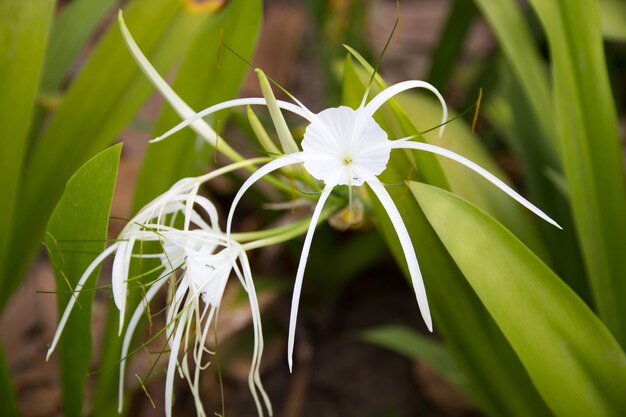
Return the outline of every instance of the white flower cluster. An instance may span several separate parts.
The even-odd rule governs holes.
[[[141,319],[145,314],[149,304],[164,285],[171,284],[173,296],[168,305],[164,329],[170,351],[166,380],[165,403],[166,416],[171,416],[174,376],[177,370],[188,381],[199,415],[205,416],[199,389],[199,373],[210,364],[203,355],[214,353],[207,349],[208,338],[214,328],[225,287],[232,272],[238,277],[249,298],[254,330],[254,350],[248,382],[260,416],[264,415],[263,406],[272,414],[271,403],[261,384],[259,371],[263,348],[262,332],[259,308],[251,270],[244,247],[220,230],[217,211],[213,203],[197,193],[201,184],[216,176],[246,164],[234,164],[203,177],[183,179],[143,208],[124,228],[115,242],[99,255],[86,269],[75,288],[75,292],[81,291],[94,270],[109,256],[114,256],[112,270],[112,289],[114,301],[120,313],[119,332],[124,334],[120,363],[119,398],[119,411],[122,412],[126,361],[129,354],[131,340]],[[160,275],[145,285],[148,289],[125,327],[125,311],[129,283],[137,279],[128,276],[134,258],[155,259],[160,265]],[[67,305],[48,351],[48,358],[54,350],[77,300],[74,296]],[[161,248],[151,253],[137,253],[138,248],[151,243]],[[182,222],[183,228],[174,227]],[[190,360],[194,366],[190,368]]]
[[[271,406],[259,380],[259,367],[263,346],[260,316],[250,268],[244,249],[275,243],[272,239],[246,246],[234,241],[231,231],[236,206],[247,190],[265,175],[294,164],[301,164],[309,175],[323,183],[322,192],[313,212],[306,234],[294,285],[288,340],[288,363],[291,370],[298,307],[304,272],[315,229],[325,204],[336,186],[368,186],[385,209],[395,229],[403,250],[421,314],[428,328],[432,331],[432,321],[421,273],[409,234],[397,208],[385,187],[377,178],[387,167],[392,149],[409,149],[430,152],[453,160],[473,170],[541,218],[557,227],[557,223],[499,179],[473,162],[445,148],[414,141],[412,137],[392,140],[372,117],[383,104],[396,95],[409,89],[424,88],[435,94],[442,106],[442,135],[447,116],[447,109],[443,98],[433,86],[425,82],[414,80],[398,83],[384,90],[367,102],[368,92],[356,110],[344,106],[313,113],[296,99],[294,104],[274,99],[273,95],[264,90],[265,97],[236,99],[214,105],[196,114],[178,97],[158,74],[140,51],[120,18],[122,33],[134,57],[144,72],[185,121],[155,140],[160,140],[189,125],[215,146],[214,132],[201,118],[224,109],[245,105],[267,105],[271,114],[281,109],[297,114],[308,123],[300,149],[287,132],[280,137],[285,156],[240,161],[201,177],[181,180],[165,193],[143,208],[121,233],[119,240],[103,252],[85,272],[75,290],[80,290],[91,273],[104,258],[115,253],[112,276],[114,300],[120,311],[120,333],[123,328],[130,264],[137,242],[157,241],[162,243],[162,252],[154,255],[160,262],[163,270],[160,277],[152,282],[143,303],[135,310],[126,329],[121,362],[120,391],[120,411],[122,406],[123,371],[131,337],[147,305],[163,285],[176,275],[174,297],[168,309],[166,329],[171,350],[166,382],[166,415],[171,416],[173,377],[177,367],[187,380],[194,395],[199,415],[204,415],[198,387],[198,372],[206,366],[203,362],[208,331],[216,315],[228,278],[233,270],[248,294],[253,315],[255,345],[249,381],[259,415],[263,415],[262,402],[271,416]],[[244,183],[235,196],[229,211],[225,233],[219,229],[216,209],[210,201],[197,194],[201,184],[230,170],[267,161],[268,163],[256,170]],[[49,352],[53,350],[76,300],[72,299],[63,316]],[[182,216],[184,226],[181,230],[174,227],[178,216]],[[196,365],[193,373],[188,367],[189,356]],[[180,345],[193,346],[184,350],[180,359]]]

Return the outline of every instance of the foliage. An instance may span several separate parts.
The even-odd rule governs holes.
[[[470,114],[453,112],[442,139],[433,130],[440,122],[440,108],[423,94],[407,93],[388,101],[374,117],[392,140],[409,136],[416,142],[443,147],[471,159],[509,185],[514,184],[483,139],[497,137],[496,146],[524,166],[523,185],[529,199],[565,227],[563,232],[538,222],[525,209],[465,167],[435,154],[397,148],[380,178],[387,187],[405,223],[420,265],[440,344],[408,328],[391,326],[363,331],[360,338],[429,364],[458,388],[487,416],[614,416],[626,414],[626,306],[626,193],[623,152],[618,129],[626,97],[615,79],[616,63],[606,59],[605,47],[623,60],[625,5],[615,0],[530,0],[527,8],[512,0],[454,0],[434,51],[428,79],[444,92],[461,90],[481,117],[477,132]],[[136,64],[111,16],[121,1],[73,0],[54,14],[54,0],[4,1],[0,6],[4,26],[0,32],[0,185],[4,193],[0,213],[0,309],[7,304],[44,240],[56,273],[60,310],[75,294],[68,290],[107,241],[107,224],[121,147],[108,148],[133,121],[155,86],[167,101],[152,130],[155,137],[201,109],[236,97],[254,52],[262,17],[261,0],[208,1],[134,0],[124,3],[124,18],[147,62]],[[257,72],[270,115],[222,111],[148,148],[134,193],[133,213],[181,178],[204,173],[210,163],[243,158],[222,139],[220,126],[246,125],[248,138],[270,153],[298,151],[303,128],[281,115],[269,76]],[[310,0],[318,36],[333,47],[320,54],[331,108],[342,104],[357,108],[364,92],[378,93],[388,86],[374,61],[360,55],[367,43],[360,34],[368,10],[349,0],[341,11],[337,2]],[[64,415],[82,415],[84,390],[91,361],[90,294],[80,294],[78,309],[67,324],[71,331],[60,344]],[[310,271],[337,272],[337,281],[321,278],[315,288],[324,300],[333,298],[363,270],[380,259],[378,237],[371,233],[347,236],[341,249],[322,248],[329,265],[312,265]],[[374,195],[375,189],[365,188],[356,194],[365,222],[372,221],[406,276],[410,279],[404,253],[386,209]],[[497,45],[484,62],[474,63],[475,71],[461,74],[459,56],[477,17],[486,19]],[[266,179],[284,199],[292,199],[297,184],[312,190],[301,198],[316,201],[320,186],[300,168],[288,168]],[[119,375],[114,365],[98,373],[93,415],[113,415]],[[110,309],[101,362],[116,363],[121,352],[117,310]],[[353,204],[352,188],[337,186],[320,218]],[[13,398],[9,373],[0,348],[0,397]],[[306,223],[277,230],[276,243],[304,233]],[[338,37],[349,38],[358,48],[340,52]],[[12,401],[1,401],[0,414],[17,415]],[[339,214],[331,217],[337,226],[359,227]],[[129,293],[127,310],[140,304],[142,293]],[[487,79],[483,102],[472,101]],[[132,273],[150,275],[147,263]],[[172,89],[164,83],[172,73]]]

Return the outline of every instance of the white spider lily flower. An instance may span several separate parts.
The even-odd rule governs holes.
[[[171,350],[166,379],[166,415],[171,417],[173,378],[177,368],[189,383],[199,416],[206,416],[200,397],[199,386],[199,372],[211,362],[203,363],[204,354],[208,352],[206,344],[209,331],[217,320],[217,314],[227,280],[234,270],[249,297],[255,338],[253,357],[248,382],[260,416],[264,415],[264,408],[272,415],[271,403],[261,384],[259,372],[263,343],[259,308],[250,267],[243,247],[220,230],[216,208],[210,200],[197,194],[201,184],[219,175],[261,161],[257,160],[244,161],[227,166],[200,177],[183,179],[144,207],[123,229],[117,241],[97,256],[83,273],[74,291],[81,291],[89,277],[107,257],[114,255],[112,274],[112,290],[115,304],[120,311],[120,336],[123,329],[129,278],[131,260],[137,257],[158,259],[162,270],[158,278],[148,284],[144,298],[132,314],[124,335],[120,364],[119,399],[119,411],[122,411],[125,367],[132,337],[149,304],[166,282],[177,282],[173,299],[167,311],[165,332]],[[76,302],[76,297],[71,297],[46,355],[48,360],[57,344]],[[161,251],[139,254],[133,253],[139,242],[156,242],[161,244]],[[181,217],[184,225],[182,230],[174,227]],[[194,361],[195,369],[191,371],[188,362]],[[178,358],[182,346],[188,346],[183,350],[182,358]]]
[[[279,157],[260,168],[245,181],[234,199],[227,219],[227,235],[230,234],[234,211],[242,196],[254,183],[267,174],[290,165],[302,163],[306,171],[315,178],[322,181],[325,185],[311,218],[309,229],[306,235],[295,280],[288,338],[288,362],[291,371],[297,313],[303,277],[314,231],[325,203],[334,187],[340,185],[355,186],[368,185],[386,210],[395,229],[403,250],[421,314],[428,328],[432,332],[432,321],[421,273],[410,237],[402,219],[392,199],[377,177],[386,169],[392,150],[402,148],[430,152],[453,160],[471,169],[492,183],[539,217],[556,227],[561,228],[555,221],[495,176],[468,159],[449,150],[438,146],[412,141],[408,138],[391,140],[373,117],[383,104],[396,95],[409,89],[424,88],[436,95],[443,107],[442,125],[439,131],[441,137],[447,117],[447,108],[443,98],[435,87],[423,81],[409,80],[390,86],[367,102],[367,92],[358,109],[346,107],[329,108],[315,114],[298,101],[294,104],[277,100],[277,105],[282,109],[299,115],[309,123],[301,143],[302,150]],[[153,141],[159,141],[201,118],[223,109],[243,105],[268,105],[264,98],[242,98],[228,101],[214,105],[185,120]]]
[[[252,314],[255,341],[252,361],[248,382],[260,416],[264,415],[263,404],[268,411],[268,415],[272,415],[271,403],[261,383],[259,371],[263,347],[262,329],[259,308],[250,267],[244,250],[237,242],[224,240],[224,235],[216,235],[198,229],[176,234],[171,245],[179,247],[172,252],[183,253],[183,262],[178,267],[182,274],[167,311],[166,332],[170,353],[167,369],[165,391],[165,411],[167,417],[171,417],[174,378],[177,368],[187,381],[191,390],[199,416],[206,416],[200,397],[199,373],[211,363],[203,360],[205,353],[213,354],[206,348],[208,339],[217,322],[218,311],[227,281],[234,269],[249,297]],[[145,301],[138,306],[133,314],[124,338],[120,366],[119,403],[120,413],[122,408],[125,363],[133,333],[148,304],[162,285],[158,280],[146,295]],[[169,233],[165,230],[162,234],[165,241],[169,240]],[[165,283],[164,275],[169,271],[167,265],[160,279]],[[194,370],[190,371],[189,360],[194,362]]]

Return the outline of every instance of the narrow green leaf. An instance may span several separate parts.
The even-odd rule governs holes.
[[[602,26],[602,32],[605,38],[609,40],[624,42],[626,41],[626,2],[622,0],[599,0]]]
[[[281,154],[281,152],[272,140],[268,133],[265,129],[256,115],[250,106],[247,106],[247,117],[250,125],[253,130],[256,137],[263,149],[269,153],[279,155]]]
[[[80,168],[69,180],[64,193],[52,214],[47,229],[45,241],[50,261],[56,276],[59,313],[62,314],[71,297],[77,297],[78,308],[74,310],[67,323],[59,347],[63,408],[65,416],[81,416],[86,382],[91,362],[91,309],[94,292],[88,288],[95,286],[99,272],[95,272],[81,293],[72,293],[84,271],[106,245],[108,222],[118,169],[121,147],[121,143],[99,153]]]
[[[55,93],[63,81],[68,75],[69,70],[87,41],[97,28],[99,23],[106,14],[120,0],[74,0],[62,8],[55,20],[50,36],[40,88],[43,93]]]
[[[468,34],[477,15],[477,11],[476,7],[472,1],[464,0],[454,0],[436,47],[433,51],[431,58],[431,64],[427,78],[428,82],[440,89],[446,90],[448,81],[456,66],[455,65],[462,52]]]
[[[12,385],[10,372],[7,366],[6,360],[2,346],[0,344],[0,398],[3,398],[0,402],[0,415],[8,417],[18,417],[19,415],[15,400],[15,394]]]
[[[417,140],[425,142],[426,140],[398,103],[396,98],[392,98],[385,103],[374,117],[389,134],[391,139],[396,139],[415,135]],[[446,189],[450,187],[448,180],[439,163],[436,157],[428,153],[420,153],[411,158],[411,161],[415,160],[420,169],[420,174],[424,176],[430,184],[434,184]],[[349,52],[359,63],[365,70],[369,80],[374,69],[358,52],[349,46],[343,45]],[[362,97],[365,92],[365,87],[361,87],[364,90],[356,92],[352,106],[355,108],[359,105]],[[381,88],[387,87],[383,79],[377,74],[374,78],[377,86]],[[356,71],[351,61],[347,58],[346,63],[347,68],[352,72]],[[358,76],[349,76],[359,85],[360,83]]]
[[[406,152],[410,156],[413,170],[424,176],[425,182],[442,187],[436,180],[440,177],[438,171],[445,175],[447,187],[443,187],[463,196],[489,212],[505,224],[547,261],[550,262],[549,254],[530,215],[517,203],[488,183],[477,174],[470,172],[466,168],[451,160],[426,153]],[[420,141],[444,147],[469,158],[506,182],[510,183],[506,176],[489,155],[480,141],[471,131],[467,123],[461,118],[448,123],[443,137],[440,139],[436,132],[422,135]],[[384,127],[388,129],[402,119],[410,120],[414,131],[425,131],[440,124],[441,118],[441,109],[439,103],[422,94],[407,93],[397,97],[390,107],[391,111],[385,112],[383,108],[378,117]],[[382,89],[387,85],[381,77],[376,76],[376,82]],[[370,77],[360,72],[359,77],[363,83]],[[434,170],[432,164],[423,164],[431,158],[437,165]],[[398,163],[398,156],[392,154],[392,163]],[[361,59],[359,61],[367,68],[365,60]],[[450,112],[450,120],[457,115]]]
[[[563,157],[563,164],[573,209],[575,223],[582,247],[585,262],[597,311],[622,346],[626,346],[626,279],[626,200],[626,188],[616,112],[608,79],[600,25],[600,14],[597,2],[582,0],[530,0],[536,10],[547,34],[553,63],[554,94],[556,114],[555,123],[558,127]]]
[[[387,325],[365,330],[358,333],[357,337],[362,340],[385,348],[417,361],[422,361],[428,364],[449,382],[453,384],[470,396],[472,391],[467,388],[467,379],[448,350],[441,344],[408,327],[397,325]]]
[[[550,160],[559,161],[559,146],[553,121],[554,113],[550,86],[544,65],[518,2],[514,0],[474,0],[491,27],[503,53],[520,84],[532,111],[533,117],[539,127],[546,142],[546,152],[550,152]],[[559,165],[551,168],[560,169]]]
[[[464,275],[514,348],[545,401],[558,416],[616,416],[626,414],[626,356],[612,335],[584,302],[526,247],[505,228],[476,207],[456,196],[438,188],[414,182],[410,188],[437,234]]]
[[[292,135],[281,111],[278,105],[268,78],[261,69],[256,69],[259,81],[263,95],[266,101],[269,112],[277,132],[281,147],[285,154],[295,153],[299,151],[299,149]]]
[[[533,202],[548,212],[563,226],[563,230],[559,230],[543,222],[539,222],[539,228],[551,254],[553,270],[590,305],[592,301],[578,238],[574,225],[568,194],[563,192],[553,180],[554,175],[563,178],[562,173],[553,167],[558,166],[546,150],[547,143],[532,114],[531,106],[527,99],[517,78],[512,76],[510,67],[503,61],[499,69],[500,86],[503,96],[499,104],[511,117],[496,123],[488,105],[485,113],[492,124],[500,124],[500,133],[509,138],[519,152],[524,166],[525,181],[528,189],[528,193]],[[517,232],[504,222],[511,231]],[[527,246],[531,247],[528,242],[522,239]],[[549,174],[553,174],[552,179]]]
[[[27,148],[28,135],[43,59],[54,4],[54,0],[3,0],[0,4],[0,14],[2,21],[0,28],[0,190],[2,190],[2,204],[0,204],[0,289],[14,278],[15,271],[3,269],[11,258],[9,254],[10,231],[14,222],[17,200],[22,181],[23,163]],[[0,311],[4,304],[0,300]]]
[[[59,198],[65,183],[72,173],[90,157],[112,142],[134,116],[151,91],[151,87],[130,56],[122,40],[118,28],[114,26],[108,30],[67,92],[57,113],[52,118],[29,159],[19,203],[22,208],[17,214],[11,235],[12,246],[4,273],[8,271],[14,279],[4,282],[0,292],[0,306],[4,303],[24,272],[28,261],[32,258],[42,237],[48,217]],[[168,0],[135,0],[126,5],[126,16],[130,24],[137,28],[136,38],[145,50],[151,51],[151,59],[157,68],[170,68],[186,50],[186,46],[202,26],[209,14],[182,7],[182,3]]]
[[[223,48],[219,54],[219,67],[217,62],[218,57],[220,33],[224,42],[246,59],[251,59],[258,39],[262,18],[262,2],[258,0],[233,0],[220,12],[212,16],[190,46],[189,50],[179,69],[172,88],[192,109],[199,110],[236,96],[244,79],[249,66]],[[196,175],[206,169],[207,161],[213,158],[210,148],[190,129],[184,129],[166,140],[149,145],[138,179],[135,197],[134,208],[136,210],[167,189],[177,180],[183,177]],[[181,121],[180,116],[167,105],[157,121],[154,131],[157,136]],[[223,116],[215,115],[213,120],[220,120],[220,125],[224,125],[226,120]],[[228,144],[221,142],[217,144],[220,151],[227,150]]]
[[[486,414],[493,416],[545,416],[550,414],[512,348],[460,272],[457,268],[427,221],[415,199],[411,198],[407,187],[387,187],[402,216],[412,239],[422,272],[433,317],[435,331],[443,335],[447,346],[467,376],[472,392],[471,397]],[[381,232],[398,263],[408,278],[404,255],[393,227],[385,210],[375,198],[371,202]],[[380,178],[386,184],[404,184],[414,163],[407,158],[412,155],[394,152],[386,170]],[[356,106],[360,103],[364,89],[351,63],[347,59],[344,77],[344,104]],[[411,178],[420,177],[424,167],[419,164],[420,169]]]
[[[539,232],[535,218],[524,208],[515,201],[478,175],[459,164],[446,158],[437,157],[450,183],[450,190],[474,203],[495,217],[504,224],[548,263],[552,262],[551,256]],[[444,147],[468,158],[500,178],[512,187],[512,182],[492,158],[478,136],[471,131],[471,127],[462,117],[448,124],[442,140],[434,136],[425,135],[427,143]],[[440,111],[436,102],[417,95],[408,95],[398,98],[398,102],[412,119],[416,127],[421,130],[425,130],[437,124]],[[456,117],[456,113],[452,112],[451,117]]]

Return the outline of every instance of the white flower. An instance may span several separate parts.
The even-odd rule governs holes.
[[[109,256],[114,254],[112,273],[112,289],[115,303],[120,311],[120,335],[123,330],[131,260],[136,257],[153,258],[160,262],[162,270],[158,278],[148,284],[145,297],[132,314],[124,335],[120,363],[119,398],[119,411],[122,412],[126,360],[129,353],[131,339],[150,302],[166,283],[174,283],[176,287],[167,313],[165,330],[170,349],[170,356],[167,369],[165,399],[166,416],[171,416],[174,377],[177,368],[189,384],[199,416],[206,416],[200,397],[199,386],[199,373],[211,362],[203,362],[204,353],[211,353],[206,347],[209,330],[216,324],[219,307],[227,281],[234,270],[248,295],[252,314],[255,344],[248,382],[260,416],[264,416],[263,405],[272,416],[271,404],[261,384],[259,372],[263,343],[260,314],[250,267],[244,248],[221,231],[218,224],[217,210],[211,201],[197,194],[200,185],[214,177],[249,164],[245,162],[225,167],[201,177],[183,179],[143,208],[124,228],[118,240],[101,253],[86,269],[75,288],[76,292],[81,291],[93,271]],[[67,305],[47,354],[47,360],[56,346],[76,301],[74,296]],[[138,242],[160,242],[162,250],[154,253],[137,255],[134,251]],[[173,227],[181,217],[184,225],[182,230]],[[192,371],[189,366],[190,359],[195,366]]]
[[[314,231],[324,205],[334,187],[338,185],[359,186],[367,183],[386,210],[396,231],[403,250],[420,310],[427,327],[432,331],[432,321],[421,273],[409,234],[397,209],[386,189],[376,177],[386,169],[392,149],[404,148],[430,152],[459,162],[482,176],[541,218],[559,228],[557,223],[495,176],[468,159],[444,148],[424,143],[411,141],[409,137],[390,141],[387,134],[372,117],[384,103],[394,96],[409,89],[424,88],[435,94],[441,103],[443,111],[441,137],[447,117],[447,109],[444,99],[432,85],[418,80],[410,80],[393,85],[384,90],[366,104],[366,96],[357,110],[343,106],[324,110],[317,114],[313,113],[298,101],[294,104],[278,100],[277,104],[281,109],[297,114],[309,122],[301,144],[302,150],[277,158],[260,168],[248,178],[234,198],[227,221],[227,234],[230,234],[234,211],[243,194],[258,180],[269,173],[290,165],[302,163],[308,173],[325,184],[312,216],[309,229],[306,235],[294,286],[288,343],[288,362],[291,370],[298,305],[304,272]],[[207,115],[223,109],[243,105],[267,105],[265,98],[244,98],[219,103],[204,110],[186,120],[155,140],[160,140]]]

